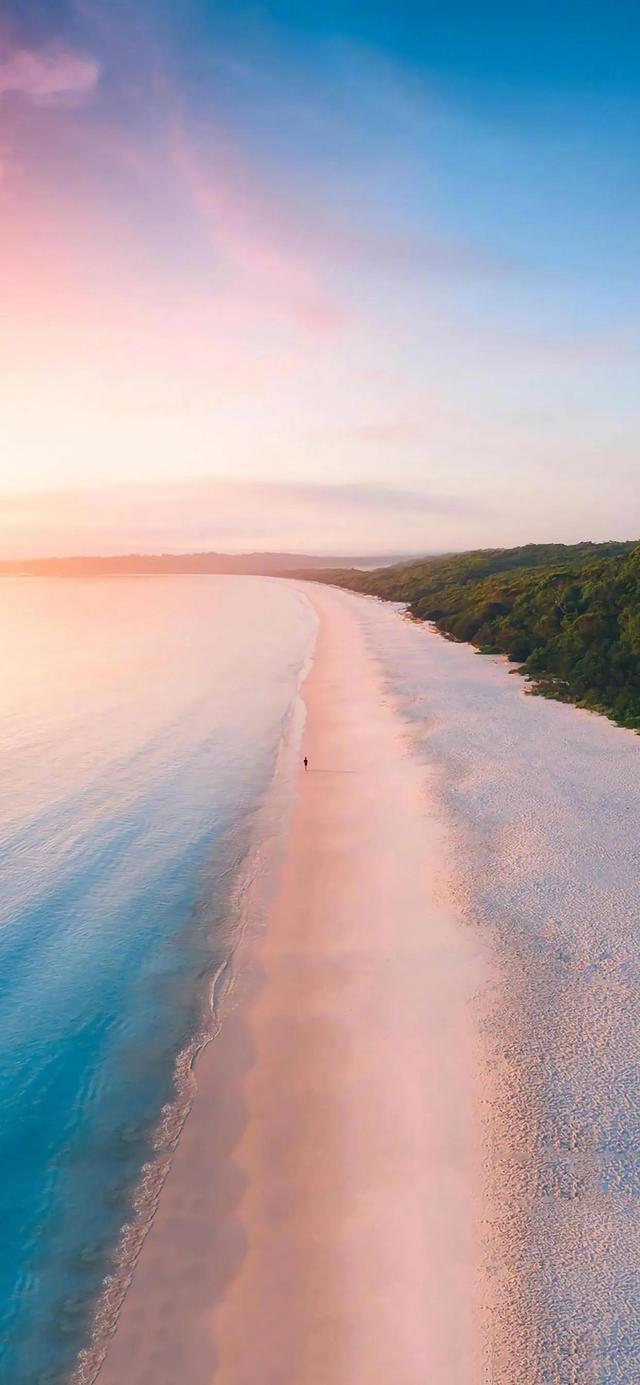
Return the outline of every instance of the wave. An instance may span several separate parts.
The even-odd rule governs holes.
[[[266,916],[286,838],[294,795],[295,769],[306,716],[301,690],[312,666],[317,626],[316,622],[312,647],[299,672],[295,695],[283,717],[273,774],[261,806],[251,816],[244,848],[230,869],[231,892],[222,911],[218,902],[217,917],[209,920],[209,933],[214,935],[218,953],[209,982],[199,1028],[177,1057],[174,1072],[174,1096],[162,1109],[153,1140],[153,1157],[143,1165],[132,1199],[133,1214],[122,1228],[113,1257],[113,1268],[105,1278],[93,1313],[88,1344],[80,1350],[67,1385],[94,1385],[106,1357],[148,1232],[153,1225],[162,1190],[197,1090],[196,1063],[203,1050],[219,1033],[225,1008],[235,990],[236,960],[248,931],[255,929]],[[204,903],[200,907],[210,911],[210,904]]]

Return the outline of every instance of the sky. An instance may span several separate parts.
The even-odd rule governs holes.
[[[198,549],[402,553],[543,541],[640,537],[639,437],[640,277],[640,11],[635,0],[281,0],[258,4],[202,0],[5,0],[0,19],[0,556]]]

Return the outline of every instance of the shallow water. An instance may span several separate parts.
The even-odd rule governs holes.
[[[415,749],[424,759],[449,826],[448,880],[469,925],[477,929],[493,963],[492,993],[478,997],[478,1016],[484,1032],[483,1131],[486,1182],[484,1308],[487,1347],[482,1380],[494,1385],[638,1385],[640,1371],[640,738],[597,716],[526,694],[524,683],[503,660],[478,656],[470,647],[455,644],[369,599],[358,603],[372,648],[385,667],[390,695],[397,699]]]
[[[216,577],[82,581],[4,581],[0,586],[0,1053],[0,1379],[11,1385],[49,1385],[67,1379],[80,1345],[86,1340],[99,1287],[113,1265],[119,1230],[132,1214],[132,1196],[143,1167],[156,1155],[158,1120],[175,1095],[176,1060],[202,1029],[213,973],[233,947],[238,883],[287,736],[292,734],[300,675],[312,649],[316,621],[304,597],[282,582]]]

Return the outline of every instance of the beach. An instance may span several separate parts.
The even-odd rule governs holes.
[[[300,766],[286,847],[268,916],[248,929],[236,959],[236,982],[224,1009],[220,1032],[197,1061],[195,1096],[100,1377],[100,1385],[254,1385],[257,1380],[276,1385],[415,1385],[428,1379],[460,1385],[479,1374],[481,1298],[480,1044],[476,1011],[487,970],[478,942],[452,903],[447,883],[448,829],[430,790],[428,767],[413,754],[349,595],[304,585],[320,619],[314,663],[302,690],[307,720],[300,754],[309,756],[309,771]]]

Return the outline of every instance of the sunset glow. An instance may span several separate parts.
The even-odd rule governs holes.
[[[634,60],[617,31],[597,35],[571,6],[562,21],[544,0],[521,22],[511,9],[491,47],[496,6],[487,6],[487,44],[466,52],[475,7],[459,6],[453,59],[450,24],[441,6],[424,4],[417,17],[374,4],[365,30],[358,5],[319,17],[275,4],[260,12],[195,4],[137,6],[134,23],[126,6],[79,2],[16,6],[0,32],[0,292],[0,437],[3,463],[1,555],[152,548],[428,549],[539,538],[624,537],[638,530],[636,471],[638,317],[637,192],[630,178]],[[552,36],[572,54],[570,71],[558,71]]]

